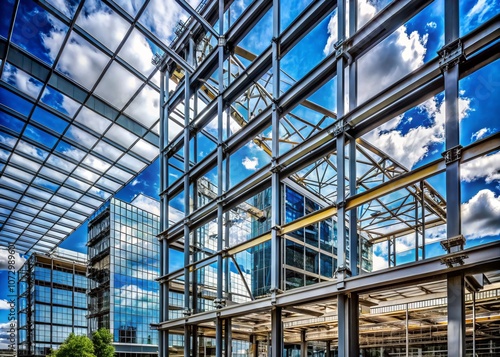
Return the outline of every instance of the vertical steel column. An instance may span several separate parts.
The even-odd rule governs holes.
[[[459,135],[459,109],[458,105],[459,93],[459,69],[458,62],[449,58],[448,53],[457,46],[461,46],[459,42],[459,0],[445,0],[445,46],[442,56],[445,91],[445,110],[446,168],[447,227],[447,234],[449,238],[458,237],[461,233],[461,221],[460,202],[461,198],[460,181],[460,161],[457,153],[460,144]],[[450,274],[447,279],[448,301],[448,356],[465,357],[465,295],[463,274]],[[451,252],[461,249],[461,244],[450,248]]]
[[[350,357],[359,357],[360,353],[359,346],[359,295],[356,293],[350,293],[348,300],[348,313],[349,318],[348,325],[348,353]]]
[[[301,357],[307,357],[307,347],[306,334],[306,330],[304,329],[302,330],[301,331],[301,349],[300,353]]]
[[[271,194],[271,204],[272,208],[271,219],[271,225],[272,229],[271,236],[271,293],[274,299],[282,286],[281,278],[282,272],[282,245],[279,227],[281,222],[280,177],[279,168],[275,159],[279,156],[279,136],[280,110],[277,104],[276,100],[280,95],[280,0],[273,0],[273,24],[272,59],[273,91],[272,118],[272,159]]]
[[[351,275],[355,276],[362,272],[362,246],[357,233],[357,208],[349,210],[348,214],[349,218],[349,236],[350,252],[349,256]],[[349,147],[349,180],[350,196],[357,194],[356,165],[356,138],[351,137]],[[349,63],[348,71],[349,75],[348,79],[349,89],[348,95],[349,101],[349,106],[348,110],[351,111],[356,108],[357,102],[357,69],[356,62],[354,61]],[[357,0],[349,0],[349,13],[346,15],[349,16],[349,37],[352,37],[356,31],[357,27]],[[358,263],[359,265],[359,273],[358,270]]]
[[[282,314],[282,308],[278,306],[274,306],[271,311],[271,353],[268,352],[268,356],[275,357],[281,357],[283,354],[283,341],[284,341],[283,337]]]
[[[330,341],[326,341],[326,350],[325,357],[331,357],[331,343]]]
[[[337,116],[339,121],[336,141],[337,159],[337,265],[337,277],[338,281],[337,285],[338,289],[344,289],[344,281],[347,272],[346,257],[346,213],[345,209],[346,189],[345,180],[346,176],[345,169],[345,134],[343,122],[343,117],[345,113],[345,83],[343,43],[345,37],[346,15],[346,0],[341,0],[337,2],[337,11],[338,25],[337,29],[338,37],[338,41],[335,46],[337,59]],[[338,296],[337,314],[338,318],[338,357],[348,357],[348,326],[347,301],[347,296],[341,293]]]
[[[280,5],[280,0],[273,0],[273,16],[272,65],[273,84],[272,125],[272,156],[273,164],[271,182],[271,204],[272,208],[271,221],[272,232],[271,233],[271,291],[273,302],[282,286],[282,238],[279,231],[281,220],[280,179],[279,167],[277,165],[276,159],[279,155],[279,135],[280,113],[276,100],[280,95],[280,22],[281,18]],[[272,331],[271,346],[271,357],[281,357],[283,353],[283,344],[282,311],[281,307],[273,307],[271,314],[271,327]]]
[[[189,173],[190,169],[190,147],[189,143],[190,139],[190,100],[191,96],[190,75],[188,71],[185,71],[185,76],[184,80],[185,84],[184,113],[184,214],[185,218],[184,225],[184,305],[186,314],[191,314],[190,295],[190,288],[191,278],[188,266],[190,263],[190,228],[187,218],[190,213],[190,194],[189,190],[190,182],[190,177]],[[190,356],[191,345],[190,344],[191,336],[189,327],[187,325],[184,330],[184,356]],[[189,46],[187,50],[187,63],[192,64],[193,60],[194,42],[190,35],[189,42]]]
[[[228,318],[224,320],[225,324],[225,337],[224,341],[225,349],[224,347],[225,353],[225,357],[231,357],[232,355],[232,332],[231,334],[232,329],[231,324],[231,320],[232,319]]]
[[[166,159],[164,150],[167,144],[166,143],[165,134],[168,134],[168,128],[165,130],[165,122],[168,122],[168,114],[165,119],[165,110],[166,96],[168,96],[168,78],[165,70],[160,70],[160,77],[160,140],[159,144],[160,156],[160,192],[164,192],[167,186],[166,184],[167,172],[166,174],[167,166]],[[165,316],[165,310],[168,310],[168,291],[165,295],[165,286],[168,286],[168,283],[163,282],[160,287],[159,296],[160,300],[159,313],[159,318],[160,322],[166,321]],[[160,259],[160,276],[164,276],[168,271],[168,251],[165,253],[166,242],[165,238],[159,241]],[[167,228],[167,218],[168,206],[166,207],[167,200],[164,193],[160,198],[160,224],[159,231],[162,232]],[[159,332],[159,356],[165,356],[165,346],[163,336],[167,333],[161,329]],[[168,350],[168,345],[166,349]]]
[[[223,225],[223,204],[222,200],[224,180],[223,177],[223,160],[224,156],[223,147],[223,120],[224,106],[222,94],[224,87],[224,65],[225,37],[223,36],[224,30],[224,0],[218,0],[218,8],[219,34],[218,45],[218,93],[217,102],[218,124],[217,169],[218,177],[217,194],[218,198],[217,207],[217,251],[221,252],[223,245],[223,236],[224,232]],[[217,291],[216,308],[223,307],[224,296],[223,293],[223,259],[220,253],[217,256]],[[222,357],[223,347],[223,320],[219,317],[216,318],[216,357]]]
[[[465,357],[465,299],[464,276],[460,273],[449,273],[447,280],[447,291],[448,313],[448,356]]]

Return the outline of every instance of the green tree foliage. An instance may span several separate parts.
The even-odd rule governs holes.
[[[94,332],[92,336],[92,340],[94,347],[96,357],[114,357],[115,351],[115,347],[111,344],[113,337],[109,330],[105,328],[101,328]]]
[[[96,357],[94,353],[94,347],[91,340],[86,336],[78,336],[73,333],[71,333],[60,347],[55,351],[50,354],[50,357]]]

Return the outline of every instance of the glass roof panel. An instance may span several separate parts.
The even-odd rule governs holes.
[[[36,172],[39,170],[41,165],[33,161],[14,153],[11,154],[10,162],[18,165],[27,170],[33,171]]]
[[[109,169],[108,174],[116,179],[120,180],[124,182],[128,182],[133,176],[132,174],[128,173],[125,171],[120,169],[116,166],[113,166]]]
[[[137,14],[141,7],[144,2],[144,0],[138,0],[134,1],[126,0],[115,0],[114,2],[117,4],[133,17]]]
[[[156,46],[136,29],[134,29],[129,36],[126,42],[118,54],[119,56],[145,76],[148,77],[155,68],[151,60],[156,53],[163,55],[164,52],[158,47]]]
[[[50,202],[52,202],[60,206],[67,208],[71,207],[72,203],[72,202],[67,199],[57,195],[55,195],[51,198]]]
[[[0,103],[27,117],[29,114],[34,104],[24,99],[10,91],[0,86]]]
[[[83,196],[80,200],[80,202],[82,202],[86,204],[94,207],[94,209],[100,206],[103,202],[103,201],[93,198],[89,196]]]
[[[176,24],[180,22],[185,22],[188,18],[187,13],[178,5],[174,2],[168,2],[161,0],[151,0],[138,21],[142,24],[161,40],[163,43],[168,45],[174,37]]]
[[[33,183],[44,188],[53,192],[54,193],[59,187],[59,185],[55,184],[52,182],[42,178],[38,177],[36,177]]]
[[[14,180],[4,176],[3,176],[1,177],[0,178],[0,184],[1,186],[5,186],[8,188],[12,188],[18,190],[24,191],[26,189],[27,185],[20,182],[16,180]]]
[[[57,64],[57,70],[81,85],[88,89],[92,88],[98,79],[100,74],[108,63],[110,58],[76,33],[72,32],[67,43],[64,48]]]
[[[8,83],[16,88],[20,91],[36,99],[41,91],[43,84],[42,82],[36,79],[20,69],[7,62],[5,64],[4,71],[2,74],[2,80]]]
[[[55,17],[30,0],[19,2],[19,8],[17,12],[16,19],[12,36],[12,41],[30,53],[46,63],[52,65],[60,49],[67,31],[68,27]]]
[[[116,62],[113,62],[106,72],[96,89],[94,93],[96,94],[117,108],[121,110],[126,103],[127,103],[137,90],[141,84],[141,80]]]
[[[16,211],[13,211],[11,217],[22,220],[31,221],[33,217],[30,215],[23,213],[19,210],[19,206],[18,208],[17,206]]]
[[[111,191],[115,191],[119,189],[122,185],[123,184],[116,183],[116,182],[104,177],[101,177],[97,183],[99,185],[104,187],[105,188],[110,190]]]
[[[79,222],[80,222],[86,219],[88,217],[79,214],[75,212],[71,211],[69,211],[64,215],[70,218],[78,221]]]
[[[59,134],[60,134],[66,129],[69,124],[68,122],[57,116],[42,108],[37,106],[34,111],[31,119],[51,130]]]
[[[9,208],[13,208],[15,206],[15,202],[11,200],[3,199],[5,198],[0,198],[0,206]]]
[[[149,128],[159,120],[159,101],[160,97],[159,92],[146,85],[134,99],[130,104],[125,110],[125,113],[131,116],[133,119],[142,124],[146,127]]]
[[[131,132],[116,124],[113,124],[105,135],[105,137],[109,139],[126,148],[128,148],[139,138]]]
[[[29,193],[36,197],[37,197],[43,200],[49,200],[52,195],[52,194],[46,191],[30,186],[27,191]]]
[[[75,191],[65,187],[60,187],[59,191],[58,189],[58,194],[60,194],[64,196],[66,196],[76,201],[77,200],[83,195]]]
[[[74,170],[74,175],[76,175],[83,179],[84,179],[93,183],[98,180],[99,177],[100,176],[80,166]]]
[[[43,145],[50,149],[55,145],[58,139],[54,136],[49,134],[48,133],[29,124],[26,128],[23,134],[23,136],[31,139],[42,145]]]
[[[40,211],[39,210],[24,204],[18,204],[17,209],[31,215],[37,215]]]
[[[7,128],[18,133],[20,133],[25,123],[22,121],[4,112],[0,112],[0,126]],[[2,134],[1,136],[6,134]]]
[[[71,177],[69,177],[66,182],[66,184],[71,185],[71,186],[81,190],[85,191],[89,189],[91,185],[88,184],[76,179],[77,178]]]
[[[97,145],[94,147],[93,151],[113,161],[117,160],[123,153],[122,151],[111,145],[103,141],[99,141]]]
[[[79,113],[75,118],[75,121],[96,132],[100,134],[103,134],[107,128],[113,123],[108,119],[98,114],[87,107],[83,106]]]
[[[63,215],[66,210],[53,204],[49,203],[48,202],[45,208],[50,211],[56,214]]]
[[[45,0],[59,10],[61,12],[70,19],[72,19],[80,2],[79,0]]]
[[[20,139],[16,148],[16,152],[22,152],[38,160],[42,161],[46,159],[48,155],[48,152],[37,147],[24,141],[24,140]],[[25,133],[25,135],[28,131],[28,127]]]
[[[123,39],[129,29],[130,25],[127,21],[113,11],[101,1],[86,1],[81,12],[78,17],[76,23],[113,52],[118,46]]]
[[[159,153],[159,148],[153,145],[142,139],[140,139],[131,149],[132,151],[149,160],[152,160],[156,158],[156,157]]]
[[[71,125],[65,135],[65,137],[71,139],[75,142],[80,144],[89,149],[90,149],[94,146],[98,139],[98,138],[87,132],[79,128],[74,125]]]
[[[110,164],[94,156],[95,155],[88,154],[86,158],[83,161],[83,163],[94,169],[103,173],[111,166]]]
[[[80,161],[84,158],[86,154],[85,151],[79,149],[69,144],[62,140],[61,140],[57,146],[55,150],[65,156],[73,160]]]
[[[118,159],[118,163],[133,170],[138,172],[142,170],[146,165],[145,163],[135,158],[128,154],[125,154],[119,161]]]
[[[55,155],[56,154],[52,154],[47,158],[47,163],[48,163],[69,174],[70,173],[75,169],[76,165],[70,162]]]
[[[53,180],[58,182],[61,184],[65,181],[68,176],[60,172],[47,167],[48,166],[43,166],[40,170],[40,174],[45,175],[43,176],[49,177]]]
[[[42,208],[45,204],[46,203],[42,201],[28,196],[23,196],[22,200],[20,201],[30,205]]]
[[[59,112],[72,118],[80,106],[80,104],[74,100],[56,90],[52,88],[47,86],[44,90],[42,96],[41,101]]]
[[[16,192],[5,189],[2,189],[3,193],[2,194],[6,197],[13,200],[19,200],[21,198],[21,194],[17,193]]]

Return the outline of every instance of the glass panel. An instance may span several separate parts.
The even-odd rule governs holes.
[[[57,64],[57,70],[59,71],[87,89],[91,89],[93,87],[110,58],[100,51],[76,33],[72,32],[69,39],[64,48]],[[110,38],[109,34],[115,32],[105,32]],[[80,14],[79,19],[83,18]],[[96,5],[100,2],[94,2]]]
[[[125,110],[125,113],[131,116],[132,118],[146,127],[149,128],[159,120],[159,101],[160,95],[157,91],[153,90],[149,85],[144,86],[139,93]]]
[[[128,148],[139,138],[131,132],[116,124],[113,124],[109,129],[105,136],[111,140],[126,148]]]
[[[116,62],[113,62],[106,72],[104,76],[95,90],[95,93],[109,103],[118,109],[122,109],[125,104],[129,101],[132,96],[137,90],[141,84],[141,80]]]
[[[80,26],[112,51],[116,49],[124,37],[130,25],[127,21],[113,11],[106,5],[102,2],[92,1],[94,2],[85,2],[81,12],[76,22]]]
[[[111,121],[84,106],[83,106],[78,114],[75,118],[75,121],[80,123],[92,130],[102,135],[106,130],[112,123]]]
[[[52,88],[47,86],[43,92],[41,99],[42,102],[55,109],[61,113],[68,116],[72,118],[80,106],[80,104],[74,100],[56,90]]]
[[[2,80],[10,84],[22,92],[32,97],[33,98],[37,98],[41,90],[43,83],[31,76],[27,73],[6,62],[2,76]]]

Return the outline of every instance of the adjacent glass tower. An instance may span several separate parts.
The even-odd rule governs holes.
[[[158,322],[159,301],[158,284],[155,280],[158,276],[159,253],[157,240],[159,216],[148,211],[158,210],[158,202],[140,194],[131,204],[112,198],[91,216],[88,227],[89,264],[88,268],[89,288],[88,292],[89,314],[89,334],[102,327],[111,329],[117,357],[148,357],[157,355],[158,333],[151,330],[150,324]],[[148,210],[138,208],[141,202],[149,205]]]
[[[85,275],[87,255],[65,249],[57,248],[49,255],[34,253],[25,263],[18,273],[18,355],[35,357],[48,355],[52,349],[57,349],[70,333],[78,335],[87,335],[87,322],[86,318],[87,310],[86,296],[87,280]]]

